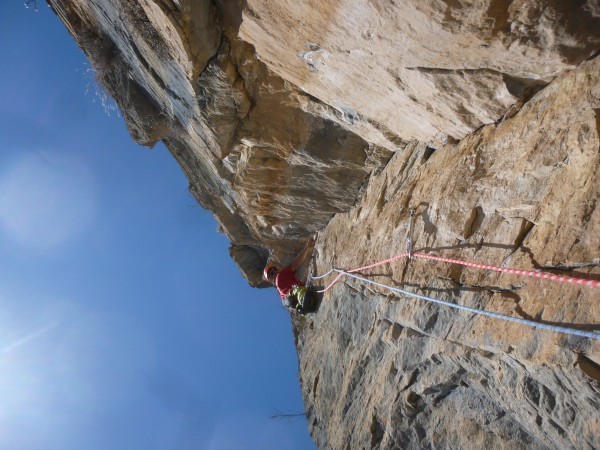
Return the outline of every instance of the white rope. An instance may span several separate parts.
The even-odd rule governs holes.
[[[347,276],[400,293],[442,305],[470,312],[476,314],[487,316],[507,321],[514,322],[530,326],[536,328],[550,330],[567,334],[574,335],[600,340],[600,334],[595,332],[579,330],[560,326],[541,323],[529,320],[505,315],[465,306],[436,299],[377,282],[356,275],[351,273],[336,269],[333,269],[324,275],[319,277],[311,277],[314,279],[322,278],[334,271]]]

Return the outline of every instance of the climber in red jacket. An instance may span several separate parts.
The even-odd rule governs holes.
[[[303,282],[296,277],[296,270],[305,262],[309,259],[312,253],[315,243],[314,239],[310,239],[306,246],[290,265],[280,270],[276,265],[271,264],[266,266],[264,270],[264,278],[276,286],[285,307],[291,311],[303,314],[316,311],[317,303],[314,294],[307,288]]]

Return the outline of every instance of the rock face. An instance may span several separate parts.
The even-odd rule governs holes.
[[[325,294],[318,314],[295,321],[302,385],[312,434],[319,448],[600,448],[600,341],[529,328],[397,295],[386,289],[347,279]],[[560,76],[535,96],[513,117],[485,127],[454,145],[447,145],[428,156],[425,146],[417,144],[396,153],[380,176],[372,178],[361,201],[347,213],[336,215],[320,238],[315,272],[323,273],[333,267],[351,268],[386,259],[404,251],[410,208],[417,210],[413,233],[415,251],[503,266],[541,269],[599,280],[600,218],[597,202],[600,192],[600,62],[598,58]],[[438,299],[539,322],[600,331],[599,288],[583,287],[416,259],[409,262],[402,260],[362,272],[369,278]]]
[[[410,208],[417,209],[413,238],[419,251],[487,263],[545,270],[599,279],[600,215],[596,207],[599,195],[600,71],[600,8],[597,1],[528,0],[282,1],[252,0],[47,0],[95,66],[98,80],[118,103],[133,139],[147,146],[163,141],[189,178],[191,194],[214,215],[231,243],[230,253],[251,285],[262,287],[261,272],[267,260],[288,263],[311,234],[320,233],[312,269],[321,273],[332,267],[353,268],[403,252]],[[480,317],[396,295],[347,279],[324,294],[318,315],[293,318],[305,404],[312,435],[319,448],[596,448],[600,446],[600,342],[577,338]],[[453,302],[539,321],[600,330],[597,288],[566,285],[414,260],[400,261],[365,272],[369,278]]]

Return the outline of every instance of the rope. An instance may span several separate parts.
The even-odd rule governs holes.
[[[446,258],[425,254],[412,254],[413,257],[433,260],[447,262],[466,266],[486,269],[500,272],[523,275],[533,277],[548,279],[559,282],[564,282],[596,287],[600,287],[600,281],[554,275],[550,273],[524,270],[507,268],[496,266]]]
[[[418,258],[451,263],[471,267],[546,279],[559,282],[564,282],[596,287],[600,287],[600,281],[560,276],[544,272],[539,272],[508,268],[454,259],[425,254],[404,252],[388,259],[357,268],[345,271],[337,269],[332,269],[323,275],[310,277],[313,279],[321,279],[334,272],[338,273],[337,277],[325,288],[315,292],[322,293],[327,291],[337,283],[342,277],[347,276],[400,293],[435,303],[466,311],[507,321],[519,323],[537,328],[551,330],[567,334],[575,335],[600,340],[600,334],[592,332],[541,323],[469,307],[440,300],[425,296],[370,280],[353,274],[353,273],[385,264],[407,257]]]
[[[394,261],[408,256],[408,252],[400,254],[386,260],[381,261],[365,266],[353,269],[346,271],[349,273],[358,272],[370,268],[389,263]],[[325,277],[331,273],[335,271],[340,272],[338,276],[328,286],[322,290],[315,292],[319,293],[323,293],[330,289],[334,285],[344,276],[344,272],[337,269],[332,269],[323,275],[319,276],[311,276],[311,280],[317,279],[321,279]]]
[[[366,278],[355,275],[351,273],[336,269],[331,270],[337,272],[342,276],[347,276],[378,286],[386,288],[390,290],[438,304],[443,305],[473,313],[522,324],[536,328],[550,330],[572,335],[575,335],[600,340],[600,334],[593,332],[574,329],[560,326],[541,323],[505,315],[465,306],[440,300],[401,289],[370,280]]]
[[[411,258],[419,258],[452,263],[470,267],[480,268],[490,270],[506,273],[516,274],[545,279],[549,279],[553,281],[571,283],[595,287],[600,287],[600,281],[554,275],[550,273],[508,268],[448,258],[440,257],[427,254],[413,253]],[[346,271],[349,273],[357,272],[392,262],[409,256],[409,252],[405,252],[391,258],[368,265]],[[343,271],[337,275],[335,280],[322,290],[316,292],[324,293],[339,281],[344,275]],[[332,272],[331,270],[324,275],[319,277],[312,277],[312,279],[321,279]]]

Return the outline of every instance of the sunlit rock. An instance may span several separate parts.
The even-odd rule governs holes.
[[[264,286],[260,273],[266,261],[289,262],[310,236],[320,233],[311,268],[320,273],[332,267],[352,268],[390,257],[405,250],[410,209],[416,210],[413,238],[417,250],[492,264],[546,270],[599,279],[600,217],[597,211],[600,91],[600,7],[596,1],[522,0],[291,1],[127,0],[48,0],[94,65],[99,82],[114,96],[134,140],[149,147],[162,140],[187,174],[192,195],[213,214],[232,245],[230,253],[251,285]],[[317,315],[293,318],[309,430],[319,448],[595,448],[600,446],[599,342],[496,321],[393,295],[349,280],[326,294]],[[552,324],[599,330],[598,288],[565,285],[415,260],[402,260],[369,273],[374,279],[449,301]]]

